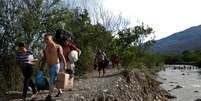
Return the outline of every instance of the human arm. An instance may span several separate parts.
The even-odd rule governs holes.
[[[36,64],[36,63],[38,59],[34,59],[33,53],[31,51],[28,57],[28,62],[26,63],[32,64]]]
[[[43,70],[44,64],[45,66],[46,60],[45,51],[43,50],[42,58],[41,61],[40,65],[40,69]]]
[[[59,45],[58,50],[59,60],[60,58],[62,62],[63,60],[64,65],[64,69],[67,69],[67,65],[66,60],[64,56],[62,47],[60,46]]]
[[[19,52],[16,52],[16,64],[19,65],[20,65],[20,57]]]
[[[81,52],[82,51],[78,48],[72,43],[70,43],[69,46],[71,50],[76,50],[78,52],[78,56],[80,56]]]

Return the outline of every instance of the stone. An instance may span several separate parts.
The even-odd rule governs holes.
[[[200,97],[199,99],[198,97],[195,101],[201,101]]]
[[[104,89],[103,92],[108,92],[108,89]]]
[[[183,88],[182,86],[178,85],[172,89],[176,89]]]
[[[178,97],[168,94],[170,95],[164,95],[169,99],[174,99]]]
[[[80,97],[83,101],[85,98],[84,96],[80,96]]]

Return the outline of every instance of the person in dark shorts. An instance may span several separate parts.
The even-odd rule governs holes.
[[[100,78],[101,70],[103,71],[103,77],[105,74],[105,69],[109,61],[108,62],[107,57],[105,53],[105,52],[100,49],[99,49],[96,54],[95,59],[95,64],[97,64],[99,75]]]
[[[112,64],[112,68],[118,67],[116,68],[119,69],[120,62],[120,58],[119,55],[115,54],[112,54],[111,59]]]
[[[25,44],[24,42],[20,42],[18,45],[18,49],[19,48],[16,54],[16,59],[19,65],[22,70],[22,71],[24,78],[23,94],[22,96],[24,100],[26,99],[28,87],[30,86],[32,89],[34,95],[35,93],[36,95],[37,91],[35,87],[35,85],[32,79],[33,71],[33,63],[35,60],[33,57],[33,53],[31,51],[27,50],[26,46],[25,48]]]

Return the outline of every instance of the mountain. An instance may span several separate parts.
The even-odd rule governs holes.
[[[201,50],[201,25],[197,26],[195,26],[187,29],[183,31],[175,33],[167,37],[156,41],[156,42],[152,48],[151,47],[151,51],[158,53],[162,53],[166,54],[173,53],[173,54],[177,53],[181,53],[186,50],[194,51],[197,50]]]

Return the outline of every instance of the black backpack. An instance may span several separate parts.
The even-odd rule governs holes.
[[[64,42],[68,40],[71,40],[72,38],[72,33],[68,31],[65,31],[61,29],[58,29],[56,32],[55,36],[55,40],[58,44],[63,45]]]

